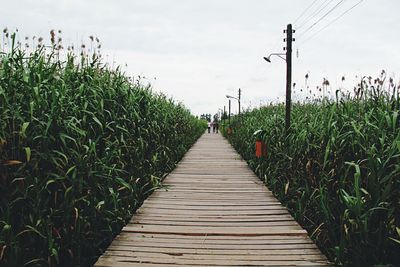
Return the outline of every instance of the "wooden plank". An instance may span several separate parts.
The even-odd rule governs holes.
[[[192,226],[203,226],[210,227],[208,226],[223,227],[262,227],[267,225],[270,226],[295,226],[299,225],[291,220],[285,221],[261,222],[228,222],[212,221],[208,222],[198,221],[181,221],[165,220],[144,219],[140,220],[134,220],[127,225],[135,224],[152,225],[161,225]]]
[[[220,255],[320,255],[320,251],[316,248],[286,249],[272,250],[248,249],[250,250],[242,249],[221,249],[213,249],[211,252],[209,248],[185,248],[145,247],[138,245],[127,246],[117,245],[113,245],[109,247],[108,251],[117,251],[142,252],[170,254],[201,255],[205,254]]]
[[[173,213],[175,215],[190,215],[188,214],[197,215],[209,215],[207,216],[216,215],[214,216],[231,215],[235,216],[242,215],[273,215],[288,214],[288,211],[282,207],[270,210],[216,210],[218,211],[212,210],[174,210]],[[141,207],[137,212],[137,214],[142,214],[146,213],[153,214],[164,214],[168,215],[172,213],[171,211],[163,209],[153,208]]]
[[[279,227],[281,226],[259,227],[234,227],[230,228],[226,227],[206,227],[170,226],[138,225],[128,225],[124,227],[124,232],[151,233],[159,233],[174,234],[174,233],[186,235],[219,235],[242,236],[251,236],[274,235],[307,235],[306,231],[299,226],[295,227],[291,226]]]
[[[280,244],[244,244],[240,243],[238,244],[218,243],[214,244],[210,243],[188,243],[182,242],[178,240],[170,240],[174,242],[147,242],[149,241],[138,242],[134,240],[126,241],[117,240],[119,246],[125,246],[130,247],[134,246],[149,247],[153,247],[161,249],[164,248],[179,248],[202,249],[209,249],[211,254],[215,250],[258,250],[269,250],[272,254],[274,250],[279,250],[310,249],[318,249],[314,244],[296,244],[298,243],[288,244],[284,243]],[[115,245],[113,243],[110,247]]]
[[[152,204],[147,203],[146,207],[151,208],[163,209],[184,210],[205,210],[209,211],[224,210],[271,210],[282,209],[282,205],[276,205],[278,204],[261,206],[262,205],[254,206],[236,206],[232,205],[228,206],[215,206],[217,205],[212,206],[204,205],[205,206],[195,205],[189,205],[185,203],[182,203],[182,205]]]
[[[285,254],[242,254],[238,255],[226,254],[215,254],[205,253],[201,254],[176,253],[145,252],[137,251],[131,251],[127,249],[123,250],[116,250],[110,249],[104,254],[110,256],[135,257],[145,259],[152,259],[175,260],[194,260],[198,261],[209,260],[235,260],[246,261],[250,263],[253,261],[263,261],[267,260],[272,261],[314,260],[324,260],[325,258],[320,253],[316,254],[305,254],[301,253]]]
[[[157,204],[176,205],[180,205],[203,206],[205,205],[210,206],[264,206],[280,204],[276,199],[272,199],[272,198],[264,200],[265,201],[259,200],[261,201],[253,200],[247,200],[249,201],[242,200],[230,201],[216,202],[213,200],[208,199],[200,200],[196,200],[190,201],[188,200],[182,201],[174,199],[170,199],[164,198],[165,199],[154,198],[150,198],[146,200],[145,199],[144,203],[149,204]]]
[[[195,261],[191,259],[180,259],[176,257],[171,256],[170,260],[166,258],[161,258],[140,257],[142,258],[133,257],[115,256],[103,255],[98,266],[132,266],[131,263],[153,263],[158,264],[162,266],[162,264],[170,264],[181,265],[186,266],[196,264],[194,265],[213,266],[249,266],[327,266],[328,263],[324,260],[259,260],[255,260],[250,263],[246,260],[232,260],[228,258],[224,259],[204,259],[206,260],[200,259]],[[119,262],[125,263],[127,265],[115,265]]]
[[[102,256],[98,260],[95,265],[104,267],[159,266],[163,267],[176,266],[322,266],[331,266],[326,258],[309,238],[306,231],[299,226],[285,208],[255,175],[225,139],[216,134],[204,134],[186,154],[177,167],[164,179],[162,188],[155,191],[143,204]]]
[[[260,217],[256,215],[249,217],[251,216],[199,216],[189,215],[191,216],[180,215],[179,217],[172,214],[166,215],[159,215],[161,214],[149,216],[145,214],[141,214],[136,216],[131,220],[139,220],[145,218],[151,220],[155,220],[174,221],[178,222],[183,221],[208,222],[212,221],[217,222],[264,222],[283,221],[288,220],[283,218],[275,219],[269,219],[270,215],[266,215],[263,216],[263,218],[258,218]],[[282,215],[271,215],[271,216],[278,217]],[[290,216],[288,213],[286,216]],[[245,219],[239,219],[243,217]]]
[[[306,236],[290,236],[282,235],[260,236],[243,237],[239,236],[210,236],[206,235],[202,236],[191,236],[175,234],[146,234],[140,233],[122,232],[115,238],[122,241],[126,240],[153,242],[162,242],[175,243],[170,240],[177,240],[184,243],[186,239],[188,243],[199,243],[204,244],[208,243],[213,244],[264,244],[287,244],[291,243],[302,244],[306,243],[309,244],[315,244]]]

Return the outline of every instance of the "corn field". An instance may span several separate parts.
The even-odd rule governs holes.
[[[332,100],[322,99],[293,105],[292,123],[287,136],[284,129],[285,108],[282,104],[269,106],[249,111],[234,119],[231,134],[224,133],[235,148],[248,162],[260,178],[289,209],[294,216],[317,242],[321,249],[338,265],[351,266],[397,266],[400,262],[400,145],[399,88],[394,85],[392,80],[388,82],[381,78],[374,80],[370,78],[362,80],[353,94],[343,94],[338,90]],[[267,147],[267,155],[263,158],[255,158],[255,139],[263,140]],[[252,133],[261,129],[255,137]]]
[[[145,198],[159,183],[166,173],[170,172],[186,151],[203,132],[206,125],[191,115],[186,108],[163,95],[153,93],[150,87],[128,78],[118,69],[111,69],[95,54],[90,56],[70,53],[63,60],[54,48],[39,47],[30,52],[16,46],[13,34],[11,50],[0,54],[0,266],[90,266],[130,218]]]

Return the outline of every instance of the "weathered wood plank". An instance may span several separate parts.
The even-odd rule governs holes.
[[[171,240],[172,242],[141,242],[135,243],[136,241],[132,240],[130,241],[119,241],[117,246],[125,246],[129,247],[136,246],[146,247],[167,248],[179,248],[202,249],[209,249],[211,254],[215,250],[267,250],[272,251],[271,254],[275,250],[282,250],[289,249],[287,250],[300,249],[318,249],[314,244],[296,244],[298,243],[288,244],[284,243],[280,244],[241,244],[243,243],[235,244],[231,244],[223,243],[219,244],[201,243],[188,243],[180,242],[180,240]],[[115,245],[109,246],[111,247]]]
[[[107,255],[103,255],[99,260],[99,265],[95,266],[110,266],[114,267],[127,266],[134,266],[130,263],[140,263],[138,264],[149,263],[158,264],[158,266],[163,266],[163,264],[170,264],[188,266],[188,265],[215,266],[327,266],[328,262],[324,260],[316,260],[300,259],[304,257],[299,257],[299,260],[256,260],[252,261],[244,260],[232,260],[228,257],[225,259],[199,259],[195,260],[191,259],[180,259],[177,257],[171,256],[170,260],[166,258],[134,257],[112,256]],[[121,265],[118,263],[124,263]]]
[[[236,236],[193,236],[181,235],[173,234],[175,235],[161,234],[146,234],[125,232],[121,232],[116,238],[117,239],[121,238],[121,240],[138,240],[136,241],[145,240],[150,240],[155,241],[175,239],[181,239],[190,240],[190,242],[198,242],[205,243],[209,242],[213,243],[217,243],[221,241],[228,243],[236,244],[240,243],[253,244],[270,244],[270,243],[282,241],[282,242],[289,241],[293,243],[314,243],[306,236],[287,236],[283,235],[263,236],[244,237]]]
[[[281,248],[277,250],[269,250],[251,249],[247,250],[243,249],[221,249],[215,249],[211,251],[209,248],[173,248],[145,247],[138,245],[133,244],[130,246],[114,245],[109,247],[108,251],[118,251],[141,252],[157,253],[170,254],[183,254],[188,255],[197,254],[202,255],[202,254],[223,255],[320,255],[320,251],[316,248],[303,248],[299,249],[297,248],[293,249],[287,248],[285,249]]]
[[[324,260],[324,257],[320,253],[316,254],[270,254],[243,254],[239,255],[225,254],[212,254],[210,253],[198,254],[180,253],[182,252],[174,253],[146,252],[125,250],[114,250],[110,249],[104,254],[110,256],[132,257],[144,259],[152,259],[175,260],[237,260],[250,262],[255,261],[261,261],[266,260],[275,261],[318,260]]]

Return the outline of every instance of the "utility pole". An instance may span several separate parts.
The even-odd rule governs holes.
[[[241,106],[240,108],[241,102],[241,90],[239,87],[238,94],[238,105],[239,109],[238,114],[240,118],[241,110]]]
[[[225,127],[226,117],[226,107],[224,104],[223,118],[223,127]]]
[[[229,111],[228,118],[229,128],[231,124],[231,99],[229,99]]]
[[[288,23],[286,31],[286,39],[283,41],[286,41],[287,45],[285,49],[286,49],[286,60],[287,66],[286,87],[286,100],[285,119],[285,130],[286,134],[288,134],[290,126],[291,108],[291,95],[292,73],[292,41],[295,41],[292,37],[293,32],[292,25]]]

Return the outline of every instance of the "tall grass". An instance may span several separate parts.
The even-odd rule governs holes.
[[[113,70],[104,65],[98,55],[91,56],[68,53],[63,61],[55,44],[52,32],[52,48],[47,49],[42,45],[30,52],[16,47],[14,34],[10,40],[12,44],[8,52],[0,54],[0,266],[90,266],[97,257],[131,216],[147,195],[156,187],[163,176],[174,168],[175,164],[205,129],[205,124],[193,117],[187,109],[162,95],[152,93],[150,88],[128,78],[119,69]]]
[[[284,135],[284,105],[278,105],[265,107],[244,113],[241,119],[236,118],[233,125],[233,133],[227,138],[280,200],[287,205],[294,216],[308,231],[330,258],[339,265],[352,266],[370,266],[376,264],[386,264],[398,267],[400,260],[400,125],[398,88],[391,81],[388,85],[381,79],[366,79],[357,87],[354,95],[340,96],[340,91],[336,91],[336,101],[324,100],[293,105],[292,124],[288,135]],[[260,137],[267,143],[267,157],[258,160],[254,155],[254,132],[259,129],[264,129]]]

